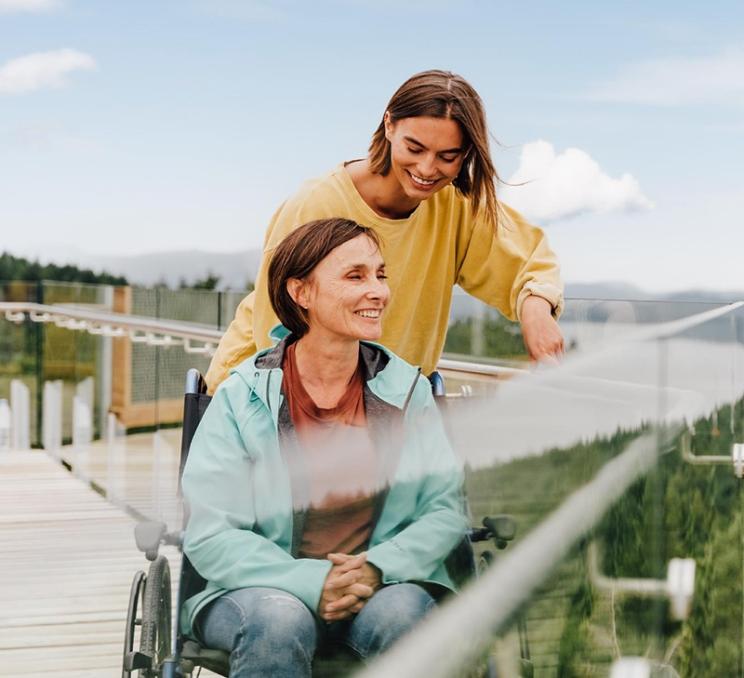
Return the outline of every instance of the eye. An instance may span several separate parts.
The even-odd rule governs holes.
[[[361,280],[361,275],[358,273],[354,272],[349,274],[348,275],[347,277],[352,280]]]
[[[459,154],[454,154],[456,155],[448,156],[440,156],[441,160],[447,163],[452,163],[458,159],[459,158]]]
[[[407,149],[409,153],[416,155],[421,153],[422,152],[421,149],[416,149],[408,147]]]
[[[383,274],[382,272],[377,274],[378,279],[383,280],[387,280],[388,278],[388,277],[384,272]]]

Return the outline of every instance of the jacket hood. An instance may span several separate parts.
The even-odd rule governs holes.
[[[399,409],[404,410],[421,370],[411,365],[381,345],[372,342],[360,341],[360,359],[362,363],[366,385],[378,398]],[[283,325],[277,325],[270,333],[271,338],[278,342],[272,347],[259,352],[232,369],[229,374],[237,374],[268,407],[272,399],[271,389],[280,387],[282,371],[281,367],[287,346],[295,340],[292,335]]]

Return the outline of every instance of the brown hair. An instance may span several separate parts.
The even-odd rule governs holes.
[[[282,324],[298,338],[304,335],[309,329],[307,311],[298,305],[288,292],[287,281],[292,278],[306,279],[320,262],[337,247],[360,235],[366,235],[380,249],[380,239],[374,231],[351,220],[340,218],[328,218],[309,222],[299,227],[282,240],[275,250],[268,269],[268,288],[271,305]]]
[[[426,116],[452,119],[459,123],[468,151],[461,168],[452,184],[465,196],[470,196],[474,214],[482,209],[495,228],[498,222],[498,205],[495,192],[495,183],[499,179],[490,155],[487,123],[483,103],[475,89],[462,77],[449,71],[429,70],[414,75],[401,85],[389,101],[386,111],[392,123],[404,118]],[[385,135],[385,116],[375,131],[369,149],[369,165],[372,172],[386,176],[391,168],[391,146]]]

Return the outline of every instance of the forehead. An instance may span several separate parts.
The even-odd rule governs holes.
[[[449,149],[462,147],[463,141],[463,135],[459,123],[449,118],[438,118],[426,116],[401,118],[395,124],[396,132],[404,136],[411,137],[417,140],[431,150]]]
[[[376,244],[368,237],[362,234],[340,245],[333,250],[322,260],[318,266],[344,266],[363,265],[377,267],[384,264],[382,256]]]

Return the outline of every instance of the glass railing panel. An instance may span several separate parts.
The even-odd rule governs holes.
[[[29,427],[29,436],[31,444],[38,444],[40,437],[40,420],[36,404],[40,397],[41,383],[37,370],[37,366],[42,350],[42,339],[41,328],[26,317],[18,323],[0,316],[0,398],[11,403],[11,382],[18,381],[28,389],[30,422]],[[36,302],[39,291],[38,287],[34,282],[14,281],[0,281],[0,302]]]
[[[499,626],[474,659],[475,670],[489,664],[503,676],[610,676],[642,675],[620,672],[621,660],[641,656],[652,676],[742,675],[742,493],[731,457],[733,444],[743,442],[744,355],[741,310],[714,317],[713,306],[696,307],[696,317],[687,323],[690,309],[646,302],[625,306],[622,332],[613,327],[606,338],[610,315],[600,315],[603,302],[581,303],[568,310],[570,320],[595,325],[559,368],[541,369],[499,384],[490,394],[448,401],[450,436],[467,465],[466,484],[474,525],[486,515],[510,514],[517,524],[517,537],[501,552],[492,543],[475,545],[476,556],[490,551],[492,559],[475,581],[418,635],[418,652],[428,659],[407,664],[404,650],[364,675],[388,675],[405,667],[406,675],[467,675],[474,667],[458,658],[458,648],[476,642],[480,627]],[[693,565],[696,570],[694,593],[685,611],[684,585]],[[417,641],[412,636],[408,649],[414,657]]]
[[[462,375],[448,379],[448,390],[456,394],[445,403],[450,440],[466,466],[466,488],[474,526],[486,516],[509,514],[517,524],[516,537],[501,551],[490,542],[474,544],[483,571],[451,605],[470,600],[470,607],[441,643],[432,631],[417,668],[442,647],[455,657],[461,628],[472,638],[489,628],[478,656],[459,663],[457,672],[497,665],[501,675],[526,675],[530,664],[536,676],[606,676],[622,657],[641,656],[654,664],[654,675],[741,675],[742,620],[742,482],[734,473],[732,450],[744,441],[744,315],[741,310],[715,315],[714,306],[621,301],[569,301],[561,323],[570,349],[559,368],[534,368],[525,363],[516,326],[470,309],[459,327],[455,318],[448,345],[458,346],[457,355],[528,368],[520,376],[496,381]],[[176,528],[181,520],[177,486],[183,380],[189,366],[206,372],[210,356],[185,352],[183,343],[156,346],[141,335],[113,338],[26,319],[20,324],[0,320],[0,390],[18,373],[32,386],[61,379],[63,434],[66,444],[58,453],[78,475],[94,483],[110,500]],[[2,300],[44,297],[42,301],[224,327],[243,295],[200,291],[136,290],[47,284],[42,287],[2,286]],[[664,588],[671,559],[693,559],[696,566],[695,589],[688,617],[675,620]],[[93,396],[88,437],[76,430],[73,400],[90,377]],[[496,625],[488,620],[499,609],[510,610]],[[476,396],[464,397],[460,384],[471,383]],[[519,583],[526,572],[539,572],[526,587]],[[435,619],[446,619],[450,609],[445,605]],[[419,675],[393,670],[384,675]]]
[[[100,437],[105,430],[107,413],[110,405],[111,371],[109,366],[111,347],[110,340],[88,332],[83,328],[75,330],[52,323],[41,323],[40,328],[43,338],[42,361],[38,368],[43,382],[62,381],[62,438],[69,442],[73,436],[73,408],[75,395],[84,399],[91,411],[93,437]],[[40,303],[51,305],[70,305],[90,311],[112,311],[114,296],[114,288],[110,286],[44,281],[41,286]]]
[[[720,305],[704,302],[632,300],[574,299],[568,298],[559,322],[564,337],[566,352],[591,351],[605,344],[621,340],[627,332],[652,323],[667,322],[710,310]],[[524,346],[519,323],[508,320],[493,308],[457,288],[454,293],[444,356],[520,367],[528,364],[528,356]]]

